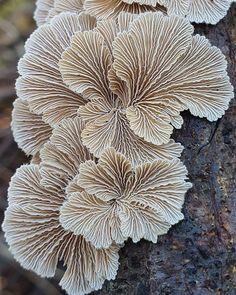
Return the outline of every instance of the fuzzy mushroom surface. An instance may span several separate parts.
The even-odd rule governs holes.
[[[183,121],[180,111],[189,110],[194,116],[204,117],[211,121],[215,121],[222,116],[229,105],[230,100],[234,97],[233,88],[227,74],[227,63],[224,56],[219,49],[211,45],[205,37],[198,35],[193,36],[193,26],[184,18],[177,16],[165,16],[161,13],[148,13],[136,15],[121,13],[116,21],[112,20],[100,21],[94,30],[85,32],[76,32],[72,38],[70,46],[65,50],[59,63],[64,83],[73,91],[89,101],[79,108],[79,113],[85,123],[85,127],[82,133],[83,142],[98,159],[106,148],[113,147],[135,163],[154,159],[155,147],[160,148],[163,144],[168,146],[174,128],[181,128]],[[145,149],[145,153],[140,151]]]
[[[53,277],[56,271],[58,262],[62,261],[65,271],[60,282],[61,287],[66,290],[69,295],[81,295],[86,294],[101,288],[103,283],[106,279],[110,280],[115,278],[118,267],[118,257],[119,246],[114,244],[106,249],[97,249],[80,235],[76,235],[62,227],[59,220],[60,210],[69,193],[80,189],[73,181],[82,162],[94,159],[88,151],[82,144],[80,135],[83,124],[79,118],[65,120],[61,125],[54,129],[53,134],[50,140],[41,151],[41,161],[39,165],[34,164],[24,165],[18,169],[16,173],[12,178],[8,193],[8,199],[9,205],[6,211],[3,226],[6,240],[15,259],[25,268],[33,271],[43,277]]]
[[[181,211],[186,191],[191,187],[190,183],[185,181],[187,172],[185,167],[178,158],[171,161],[163,160],[158,160],[133,167],[130,161],[112,148],[105,151],[101,156],[97,164],[94,161],[90,160],[80,165],[78,176],[75,183],[85,191],[74,192],[69,195],[68,199],[61,208],[60,220],[64,228],[69,230],[77,234],[81,234],[97,248],[106,248],[111,246],[113,242],[120,244],[130,237],[135,243],[143,238],[156,243],[158,236],[166,233],[172,225],[180,221],[184,217]]]

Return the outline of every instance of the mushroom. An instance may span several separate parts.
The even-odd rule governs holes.
[[[54,16],[59,14],[62,12],[74,12],[79,13],[84,10],[83,9],[83,4],[84,0],[37,0],[36,4],[36,8],[34,16],[36,22],[38,26],[40,26],[44,24],[49,22]]]
[[[37,0],[36,3],[36,9],[34,14],[34,18],[35,20],[37,25],[40,26],[45,23],[46,23],[48,15],[49,12],[52,7],[53,9],[54,1],[56,0]]]
[[[59,261],[63,262],[65,269],[63,276],[60,282],[61,287],[66,290],[69,295],[82,295],[101,288],[104,280],[114,279],[118,268],[118,254],[119,246],[113,244],[110,248],[98,250],[80,235],[75,235],[71,232],[63,228],[59,222],[60,208],[67,197],[68,193],[73,191],[73,188],[79,190],[78,186],[73,185],[73,178],[76,174],[81,163],[87,160],[93,160],[92,156],[82,144],[80,137],[81,129],[83,124],[79,118],[65,120],[61,125],[54,129],[53,134],[50,140],[41,151],[41,156],[42,162],[38,165],[34,164],[24,165],[18,169],[16,173],[12,178],[8,193],[8,199],[9,205],[6,211],[3,226],[5,237],[16,260],[25,268],[33,271],[43,277],[53,277]]]
[[[125,13],[120,14],[117,22],[112,20],[101,21],[93,31],[81,32],[76,32],[72,38],[70,46],[65,50],[59,63],[62,76],[64,81],[72,91],[79,94],[89,101],[86,105],[79,107],[79,113],[86,124],[82,134],[83,142],[98,159],[105,149],[111,147],[125,155],[133,163],[139,163],[146,160],[152,161],[156,156],[153,150],[164,145],[168,145],[173,128],[181,128],[183,120],[180,114],[181,111],[189,109],[193,115],[206,118],[211,121],[215,121],[223,115],[234,95],[232,86],[226,71],[227,65],[225,58],[219,49],[211,45],[206,38],[198,35],[192,36],[193,27],[186,19],[176,16],[165,16],[161,13],[147,13],[136,16]]]
[[[38,0],[38,3],[35,15],[35,19],[39,25],[48,21],[55,15],[61,12],[69,11],[72,12],[79,12],[83,10],[83,8],[92,15],[96,16],[100,19],[109,18],[116,18],[120,12],[128,12],[137,14],[148,11],[161,11],[170,15],[177,15],[185,17],[191,22],[215,24],[221,20],[226,14],[233,0],[113,0],[109,1],[103,0],[67,0],[69,1],[61,0]]]
[[[28,40],[25,47],[26,52],[22,59],[20,59],[18,66],[18,71],[20,75],[16,82],[16,91],[19,98],[15,101],[12,117],[12,128],[14,137],[20,148],[22,148],[27,155],[35,155],[47,141],[51,133],[51,129],[55,127],[64,118],[71,118],[77,116],[77,111],[80,105],[83,105],[87,102],[79,95],[70,90],[63,82],[59,71],[58,62],[64,49],[70,44],[69,41],[75,31],[92,29],[96,23],[95,18],[83,13],[79,15],[71,13],[66,13],[55,17],[50,24],[43,25],[34,32]]]
[[[96,35],[100,36],[99,29],[105,34],[106,26],[106,21],[101,22],[95,29],[96,23],[95,19],[84,13],[79,14],[71,13],[62,13],[52,19],[51,23],[42,26],[36,30],[26,43],[26,53],[19,63],[18,69],[21,76],[17,80],[16,87],[17,93],[20,99],[26,101],[32,113],[41,117],[44,122],[54,129],[64,119],[77,117],[79,108],[88,102],[88,96],[79,94],[73,90],[69,89],[62,79],[58,64],[62,53],[70,44],[70,38],[76,32],[83,32],[90,29],[97,31]],[[101,105],[102,110],[97,109],[95,116],[104,123],[98,131],[92,133],[93,138],[89,139],[96,148],[90,147],[97,157],[107,145],[111,145],[131,159],[136,162],[158,158],[164,158],[171,159],[175,157],[179,157],[182,151],[182,146],[172,140],[168,140],[164,144],[156,145],[152,143],[145,142],[142,138],[137,136],[130,128],[125,116],[122,112],[116,112],[112,105],[118,103],[117,97],[115,100],[107,96],[107,101]],[[98,85],[107,82],[106,69],[101,68],[103,60],[99,66],[101,76],[93,72],[90,78],[87,74],[85,83],[89,83],[95,81],[93,77],[97,77]],[[129,14],[120,16],[119,21],[120,30],[124,30],[131,18],[136,17]],[[84,46],[81,51],[88,60],[84,62],[89,66],[90,56],[96,54],[95,48],[88,48]],[[111,108],[113,109],[112,118],[114,122],[117,120],[117,125],[110,124]],[[108,135],[107,139],[100,136],[102,131]],[[107,94],[112,96],[113,94],[107,85]],[[15,138],[22,147],[21,137]],[[83,70],[85,74],[89,72],[83,64]],[[115,135],[115,128],[119,128],[118,136]],[[94,72],[99,70],[94,63]],[[105,38],[109,38],[109,28],[113,28],[108,26],[108,34]],[[104,107],[107,114],[104,116]],[[87,103],[87,108],[91,105]]]
[[[187,171],[183,164],[177,158],[171,161],[163,160],[158,160],[151,162],[144,163],[138,166],[133,167],[130,161],[123,155],[110,148],[105,151],[101,156],[97,164],[93,161],[89,160],[80,165],[78,176],[75,183],[85,191],[75,191],[69,194],[68,198],[63,205],[60,212],[60,219],[61,223],[65,229],[72,231],[77,235],[82,235],[97,248],[109,248],[114,241],[119,244],[125,241],[129,236],[135,243],[143,238],[155,243],[159,235],[165,234],[172,225],[180,221],[183,217],[181,210],[184,200],[184,194],[192,185],[185,181],[186,177]]]
[[[47,142],[51,134],[52,130],[50,126],[42,120],[42,116],[36,114],[30,111],[27,101],[22,100],[19,98],[14,101],[13,108],[12,117],[12,121],[11,125],[13,133],[14,138],[18,145],[28,156],[31,155],[36,156],[39,152],[43,146],[45,142]]]
[[[186,16],[190,22],[215,24],[221,20],[227,13],[230,6],[233,1],[229,0],[158,0],[157,2],[166,7],[168,14],[177,14],[181,16]]]
[[[103,0],[85,0],[84,3],[84,9],[90,14],[95,16],[99,19],[115,18],[122,12],[127,12],[137,14],[149,11],[159,11],[166,12],[166,10],[163,6],[159,5],[159,2],[155,0],[113,0],[109,1]]]

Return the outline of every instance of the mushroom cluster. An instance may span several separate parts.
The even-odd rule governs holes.
[[[13,135],[20,148],[31,158],[31,164],[21,166],[12,178],[8,193],[8,206],[3,224],[6,239],[15,258],[24,268],[31,270],[44,277],[53,277],[59,261],[66,268],[59,285],[71,295],[82,295],[101,288],[104,281],[114,279],[118,269],[118,252],[128,238],[136,242],[145,239],[156,243],[159,236],[167,233],[171,226],[183,219],[182,209],[185,194],[192,184],[188,181],[186,168],[179,158],[183,149],[182,145],[170,138],[174,128],[181,128],[183,121],[181,114],[182,110],[188,110],[194,115],[214,121],[223,115],[233,97],[233,88],[227,74],[227,62],[219,49],[211,45],[205,37],[193,34],[193,26],[189,23],[190,16],[181,10],[197,2],[201,5],[208,1],[181,0],[175,6],[175,1],[137,0],[114,1],[76,0],[38,0],[35,16],[39,27],[26,42],[25,53],[18,66],[19,76],[16,83],[17,98],[14,104],[12,119]]]
[[[226,15],[231,4],[235,0],[109,0],[111,1],[103,0],[37,0],[37,8],[35,14],[35,19],[38,25],[48,22],[52,17],[61,12],[69,11],[78,13],[84,10],[99,19],[116,18],[120,12],[128,12],[137,14],[149,11],[161,11],[166,14],[171,15],[178,15],[187,18],[190,22],[216,24]]]

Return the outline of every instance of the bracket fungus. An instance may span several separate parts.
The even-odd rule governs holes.
[[[100,19],[116,18],[120,12],[128,12],[137,14],[149,11],[161,11],[165,14],[172,15],[178,15],[187,18],[190,22],[215,24],[221,20],[226,14],[233,0],[109,0],[111,1],[102,0],[38,0],[35,18],[38,25],[48,22],[52,17],[61,12],[76,12],[78,13],[84,10]]]
[[[71,87],[71,89],[64,83],[60,72],[58,63],[64,50],[70,45],[70,40],[75,32],[78,34],[87,31],[103,40],[103,35],[107,33],[112,34],[111,30],[116,30],[116,22],[109,22],[103,21],[96,26],[96,20],[85,13],[78,14],[72,13],[63,13],[53,18],[51,22],[40,27],[35,31],[26,43],[26,53],[20,61],[18,69],[21,76],[17,79],[16,88],[18,96],[21,100],[26,101],[33,116],[38,115],[43,121],[47,132],[50,125],[53,128],[66,118],[73,118],[77,116],[80,106],[87,106],[79,112],[88,113],[88,118],[96,124],[97,132],[91,132],[89,137],[83,138],[84,143],[91,142],[87,145],[97,158],[106,147],[112,146],[135,162],[150,160],[157,158],[165,158],[170,159],[181,156],[182,148],[180,144],[168,139],[162,144],[156,145],[136,135],[130,127],[125,115],[117,98],[112,93],[108,85],[107,74],[108,68],[103,64],[109,61],[106,58],[111,56],[108,48],[109,45],[111,50],[111,40],[107,39],[107,47],[102,44],[92,44],[93,47],[84,48],[81,52],[84,56],[83,62],[85,62],[82,72],[86,74],[84,83],[90,83],[95,92],[91,96],[97,95],[94,83],[98,83],[101,87],[106,84],[107,88],[104,88],[104,95],[88,103],[89,96],[86,93],[80,94]],[[119,18],[118,22],[121,32],[125,29],[132,16],[131,14],[124,14]],[[20,136],[15,136],[16,141],[18,141],[19,146],[24,148],[24,136],[28,138],[27,128],[21,130]],[[108,57],[101,55],[101,60],[96,66],[88,63],[93,62],[93,57],[98,58],[99,50],[105,53]],[[95,128],[91,125],[86,128],[83,134],[87,134],[87,128]],[[43,143],[41,140],[36,150],[40,149]],[[116,127],[120,132],[115,135]],[[93,49],[98,48],[97,53]],[[77,60],[75,69],[77,72]],[[120,110],[116,110],[116,104]],[[94,76],[97,80],[90,78]],[[103,90],[98,88],[97,92]],[[29,153],[28,148],[24,150]],[[99,100],[101,105],[99,110]],[[30,123],[28,128],[32,128]],[[113,35],[107,35],[108,38]],[[87,117],[85,114],[81,117]],[[32,143],[35,146],[37,142]],[[47,138],[44,136],[46,142]]]
[[[93,13],[96,17],[101,18],[112,18],[117,17],[118,13],[123,11],[135,13],[139,13],[147,11],[161,11],[169,15],[178,15],[187,18],[190,22],[215,24],[221,20],[227,13],[230,6],[233,1],[231,0],[114,0],[110,1],[102,0],[85,0],[84,3],[85,11],[86,9],[89,13]]]
[[[28,155],[35,155],[47,141],[51,133],[51,129],[57,125],[62,119],[76,117],[78,108],[87,102],[81,96],[69,90],[67,86],[63,83],[59,70],[58,63],[62,53],[69,45],[70,38],[76,31],[83,30],[89,30],[95,27],[96,19],[83,13],[79,15],[70,13],[65,13],[54,18],[50,24],[43,25],[35,31],[27,41],[25,47],[26,53],[20,60],[18,66],[18,71],[20,75],[16,82],[16,91],[19,97],[14,104],[12,127],[14,137],[20,148]],[[41,128],[35,128],[36,126]]]
[[[85,32],[76,32],[72,38],[70,47],[65,50],[59,63],[63,80],[71,90],[89,100],[87,104],[79,108],[79,113],[86,124],[82,134],[83,142],[95,156],[99,157],[105,148],[113,147],[135,162],[141,162],[147,159],[147,152],[144,156],[140,151],[142,144],[136,146],[136,142],[142,140],[148,152],[148,160],[153,160],[154,147],[159,147],[164,144],[168,145],[173,128],[180,128],[183,121],[180,112],[187,109],[195,116],[204,117],[211,121],[217,120],[223,115],[233,97],[233,89],[226,71],[227,65],[225,58],[219,49],[211,45],[206,38],[198,35],[192,36],[193,27],[186,19],[176,16],[164,16],[160,13],[145,13],[135,17],[124,13],[118,17],[118,22],[111,20],[101,21],[94,30]],[[127,146],[122,146],[122,140],[127,142]],[[132,143],[131,151],[126,149]],[[119,28],[125,24],[123,31]]]
[[[158,0],[155,1],[166,7],[167,11],[169,15],[173,14],[181,16],[185,16],[190,22],[215,24],[221,20],[227,13],[230,6],[233,1],[231,0]]]
[[[46,23],[49,23],[53,17],[61,13],[62,12],[74,12],[79,13],[83,11],[83,4],[84,0],[37,0],[36,4],[36,8],[34,16],[36,22],[38,26],[40,26]]]
[[[171,161],[163,160],[158,160],[133,167],[128,159],[112,148],[105,151],[101,156],[97,164],[94,161],[90,160],[80,165],[79,172],[77,179],[77,185],[85,190],[81,192],[73,192],[62,207],[60,218],[62,225],[67,229],[73,231],[76,235],[81,234],[97,248],[106,248],[111,246],[113,242],[118,244],[123,243],[129,236],[135,243],[143,238],[155,243],[159,235],[165,234],[172,225],[180,221],[183,217],[181,210],[184,200],[184,196],[187,190],[191,187],[191,183],[185,182],[187,171],[183,164],[177,158]]]
[[[25,54],[18,64],[19,77],[16,83],[17,98],[14,103],[12,126],[14,138],[26,154],[32,156],[31,164],[20,167],[12,178],[8,193],[9,206],[6,211],[3,226],[6,239],[15,258],[25,268],[45,277],[54,277],[58,262],[62,261],[65,269],[60,285],[71,295],[82,295],[101,288],[104,281],[115,278],[118,267],[118,250],[129,237],[136,243],[142,238],[156,242],[159,235],[165,234],[171,226],[183,219],[182,208],[186,191],[192,186],[187,180],[187,170],[179,159],[183,146],[170,138],[174,128],[181,128],[183,121],[181,111],[188,110],[194,115],[214,121],[223,115],[233,97],[233,88],[227,74],[227,64],[222,52],[201,35],[193,35],[193,27],[189,21],[215,23],[224,16],[231,2],[227,0],[67,0],[38,0],[35,18],[39,27],[26,42]]]
[[[28,164],[19,168],[11,181],[8,193],[8,198],[9,206],[5,213],[5,218],[3,224],[6,239],[15,258],[24,268],[31,270],[44,277],[53,277],[55,273],[58,262],[63,261],[66,270],[59,284],[71,295],[82,295],[101,288],[104,280],[114,279],[118,268],[118,254],[119,246],[113,244],[108,249],[97,249],[88,242],[80,235],[75,235],[62,227],[59,221],[59,210],[66,198],[68,193],[74,189],[81,189],[73,185],[73,179],[77,172],[81,163],[94,158],[92,156],[82,144],[80,138],[82,123],[79,118],[65,120],[61,125],[54,129],[53,134],[50,140],[41,151],[41,161],[40,165]]]

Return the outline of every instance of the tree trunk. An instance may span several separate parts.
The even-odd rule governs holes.
[[[184,208],[185,219],[170,230],[168,234],[160,237],[157,244],[143,241],[137,244],[128,242],[120,253],[120,267],[116,281],[107,282],[101,291],[94,293],[98,295],[161,295],[167,294],[176,295],[191,294],[198,295],[219,294],[236,295],[236,250],[235,246],[236,234],[236,107],[234,99],[224,117],[216,122],[211,123],[206,120],[191,116],[188,111],[184,113],[184,123],[183,128],[175,133],[174,138],[185,146],[182,158],[188,169],[190,179],[194,187],[187,193]],[[225,54],[229,65],[228,70],[232,83],[236,89],[236,4],[234,4],[224,19],[215,26],[207,25],[195,25],[195,32],[205,36]]]

